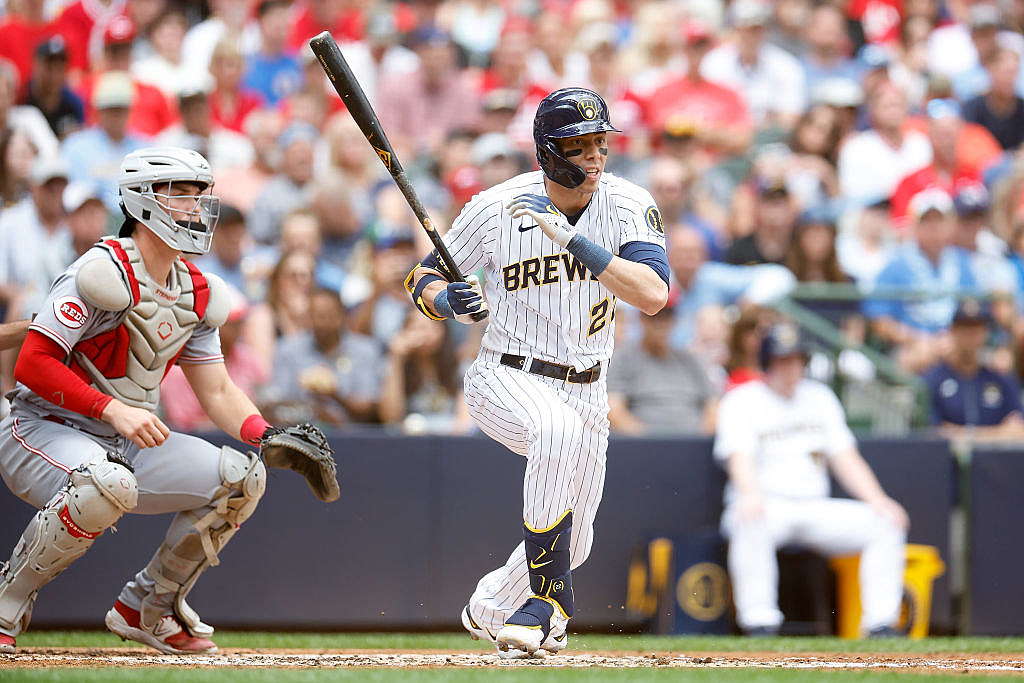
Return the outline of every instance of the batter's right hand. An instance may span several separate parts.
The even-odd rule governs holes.
[[[140,448],[148,448],[161,445],[171,433],[168,427],[154,414],[147,410],[129,406],[115,399],[107,405],[102,414],[101,418],[115,428],[119,434],[129,439]]]

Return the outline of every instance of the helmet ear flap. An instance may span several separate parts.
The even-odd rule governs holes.
[[[540,166],[545,175],[553,181],[563,186],[571,189],[580,186],[586,179],[586,172],[581,168],[564,157],[558,148],[557,143],[549,138],[544,138],[543,143],[537,145],[537,158]]]

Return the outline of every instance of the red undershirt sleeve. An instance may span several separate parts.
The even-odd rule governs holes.
[[[99,419],[112,398],[90,386],[63,363],[66,352],[58,343],[39,332],[30,329],[21,348],[15,368],[15,379],[27,387],[40,397],[58,406],[89,417]]]

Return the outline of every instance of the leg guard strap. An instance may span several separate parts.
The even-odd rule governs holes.
[[[153,591],[142,600],[139,618],[145,627],[152,628],[166,611],[158,596],[174,593],[173,609],[176,615],[192,636],[209,638],[214,629],[201,621],[200,617],[186,601],[186,597],[204,570],[219,563],[219,553],[237,531],[240,525],[252,515],[266,488],[266,471],[263,462],[253,453],[246,454],[225,446],[221,451],[220,470],[223,485],[211,505],[212,509],[204,515],[194,515],[192,529],[171,546],[163,543],[146,568],[155,585]]]
[[[570,547],[573,511],[568,509],[555,524],[545,529],[535,529],[524,523],[524,539],[531,587],[537,597],[549,601],[561,612],[561,616],[567,619],[574,615],[574,600],[570,567]]]

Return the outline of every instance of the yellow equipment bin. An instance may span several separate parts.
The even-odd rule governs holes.
[[[945,566],[936,548],[930,545],[906,544],[906,564],[904,576],[904,594],[898,630],[906,631],[910,638],[923,638],[928,634],[933,581],[945,572]],[[829,562],[836,574],[837,600],[837,635],[843,638],[854,639],[860,637],[861,607],[859,585],[859,555],[835,557]]]

